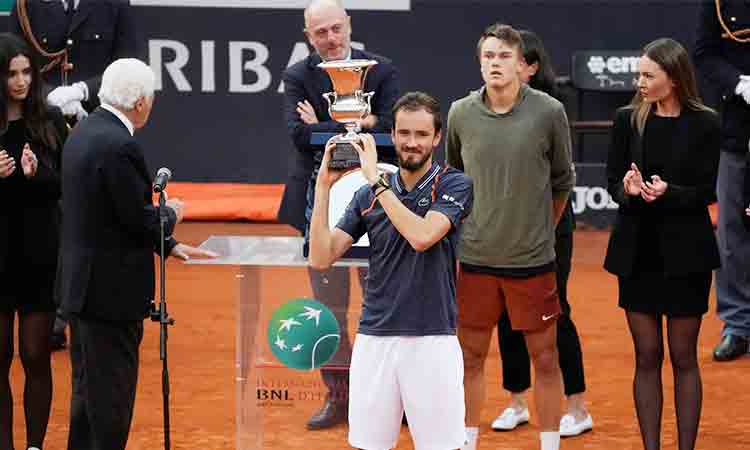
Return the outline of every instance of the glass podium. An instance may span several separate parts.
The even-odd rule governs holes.
[[[302,237],[242,236],[212,236],[200,246],[222,255],[214,260],[190,260],[191,265],[230,265],[235,274],[236,318],[235,353],[236,375],[236,449],[241,450],[291,449],[348,449],[347,426],[338,426],[322,431],[308,431],[305,426],[308,420],[324,403],[329,389],[321,377],[321,369],[291,368],[280,349],[305,351],[303,343],[285,342],[279,336],[279,330],[288,326],[300,328],[317,317],[306,312],[277,326],[274,313],[285,309],[290,302],[301,299],[314,299],[326,305],[330,311],[347,329],[340,329],[340,348],[322,368],[335,375],[348,369],[350,351],[345,344],[353,341],[361,307],[362,289],[358,280],[367,264],[365,259],[343,259],[336,263],[330,277],[310,272],[307,261],[302,255]],[[315,299],[311,285],[317,283],[317,292],[335,292],[350,299],[331,304],[324,299]],[[310,365],[315,364],[315,349]]]

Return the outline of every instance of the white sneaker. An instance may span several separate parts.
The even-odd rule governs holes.
[[[574,416],[570,414],[565,414],[560,421],[560,429],[559,429],[561,437],[570,437],[577,436],[592,430],[593,426],[593,421],[591,415],[587,414],[586,418],[580,422],[576,422]]]
[[[493,422],[491,426],[494,431],[509,431],[514,429],[519,425],[529,422],[529,412],[528,408],[525,408],[520,412],[510,406],[504,410]]]

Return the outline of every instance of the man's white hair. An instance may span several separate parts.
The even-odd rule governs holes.
[[[98,94],[101,103],[128,111],[133,109],[136,102],[142,97],[152,97],[155,89],[155,75],[151,68],[140,60],[132,58],[123,58],[112,62],[103,73],[100,90]]]

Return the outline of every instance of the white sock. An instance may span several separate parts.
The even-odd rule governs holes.
[[[28,450],[40,450],[39,448],[35,447],[29,447]]]
[[[461,447],[461,450],[476,450],[479,432],[479,427],[466,427],[466,437],[467,441],[465,445]]]
[[[559,450],[560,446],[560,435],[559,431],[557,432],[540,432],[541,450]]]

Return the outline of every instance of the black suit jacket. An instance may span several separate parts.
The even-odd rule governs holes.
[[[68,39],[73,40],[68,60],[73,64],[73,69],[68,75],[69,83],[84,81],[89,88],[89,99],[83,104],[90,113],[99,103],[98,94],[102,74],[108,65],[116,59],[127,57],[140,57],[138,44],[129,0],[81,0],[70,21],[60,0],[29,0],[27,9],[32,30],[39,44],[48,52],[55,52],[65,48]],[[45,80],[52,88],[61,85],[61,73],[58,66],[45,74]],[[11,10],[10,31],[24,38],[15,4]],[[49,61],[39,56],[41,66]]]
[[[308,184],[319,160],[315,161],[316,152],[322,154],[323,147],[310,145],[310,136],[314,132],[344,133],[345,129],[343,124],[331,119],[328,109],[328,104],[321,94],[333,91],[332,83],[326,72],[316,66],[323,61],[317,53],[313,53],[303,60],[287,68],[283,74],[284,90],[284,116],[289,134],[294,144],[295,149],[290,167],[290,172],[278,216],[280,222],[289,224],[304,232],[306,220],[304,215],[306,204],[306,193]],[[396,70],[389,59],[364,51],[352,49],[352,59],[373,59],[379,63],[370,69],[365,80],[365,92],[375,92],[371,102],[371,113],[379,118],[375,128],[363,132],[387,133],[391,131],[393,123],[391,110],[399,95],[399,88]],[[320,123],[308,125],[303,122],[296,110],[298,102],[308,100],[314,109]]]
[[[643,147],[642,138],[632,126],[630,120],[632,109],[623,107],[616,112],[607,164],[608,190],[619,208],[616,221],[611,234],[604,267],[611,273],[626,277],[632,273],[639,232],[656,233],[662,247],[665,272],[669,275],[680,275],[711,270],[719,266],[719,254],[707,206],[715,200],[715,190],[719,158],[720,133],[719,120],[713,112],[684,110],[676,124],[671,154],[667,157],[664,173],[659,176],[668,183],[668,188],[661,198],[649,205],[640,197],[625,195],[622,179],[632,163],[643,169]],[[646,208],[657,211],[660,219],[657,224],[646,217]]]
[[[739,80],[739,75],[750,75],[750,43],[740,43],[722,35],[724,31],[720,24],[715,5],[715,0],[703,0],[697,32],[694,56],[697,68],[718,89],[722,99],[721,111],[722,121],[722,150],[744,154],[748,152],[748,146],[750,139],[750,105],[734,92]],[[732,32],[744,29],[750,29],[750,0],[720,0],[723,20]]]
[[[28,132],[26,140],[39,160],[36,174],[25,183],[24,192],[9,192],[5,187],[5,180],[0,178],[0,193],[4,196],[22,196],[24,200],[20,211],[5,211],[0,216],[0,273],[10,261],[8,261],[9,240],[19,237],[10,235],[9,226],[11,220],[20,220],[23,230],[22,247],[27,255],[32,256],[35,264],[43,266],[55,266],[58,253],[60,218],[59,200],[61,195],[60,168],[61,153],[67,134],[67,127],[59,109],[50,107],[47,111],[47,121],[56,144],[56,149],[41,148],[45,145]],[[5,129],[0,134],[0,149],[5,147]],[[19,160],[15,170],[22,170]]]
[[[151,179],[140,146],[121,121],[109,111],[99,108],[74,128],[64,148],[62,180],[63,196],[63,212],[60,294],[63,312],[90,319],[113,321],[141,320],[146,316],[154,291],[154,252],[158,251],[160,240],[160,227],[156,210],[152,204]],[[176,217],[171,208],[166,208],[169,215],[167,235],[171,235]],[[170,237],[165,250],[169,252],[177,243]]]

